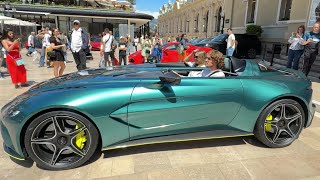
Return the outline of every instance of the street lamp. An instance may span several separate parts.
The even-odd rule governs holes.
[[[220,14],[222,21],[222,25],[221,34],[225,33],[224,32],[224,23],[225,17],[225,13],[222,11]]]

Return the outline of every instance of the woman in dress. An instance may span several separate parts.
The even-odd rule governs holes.
[[[145,35],[145,38],[142,45],[143,46],[142,53],[143,58],[144,56],[144,61],[147,62],[148,62],[148,59],[151,53],[151,49],[152,43],[150,39],[149,40],[148,35]]]
[[[55,28],[53,32],[53,36],[51,37],[50,38],[50,42],[51,46],[49,46],[53,49],[54,53],[54,56],[50,57],[50,60],[53,61],[54,71],[54,76],[57,77],[62,76],[66,66],[65,65],[64,60],[65,62],[63,51],[63,47],[65,47],[65,44],[62,44],[62,43],[59,37],[58,37],[60,33],[58,29],[59,28]]]
[[[10,29],[6,29],[8,30],[4,30],[2,38],[2,42],[1,40],[3,46],[6,51],[6,59],[7,67],[11,77],[12,82],[17,90],[18,87],[19,89],[19,85],[22,87],[26,87],[30,86],[26,83],[27,81],[27,77],[26,70],[24,65],[17,65],[15,60],[19,59],[21,58],[20,51],[20,39],[12,40],[14,39],[14,35],[12,30]]]

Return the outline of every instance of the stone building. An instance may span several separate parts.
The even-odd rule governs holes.
[[[263,41],[278,42],[284,42],[299,25],[305,25],[309,30],[315,21],[319,18],[320,12],[320,0],[177,0],[173,3],[169,0],[168,4],[163,5],[160,9],[160,14],[158,22],[158,31],[164,36],[177,36],[178,34],[185,33],[192,37],[209,37],[217,35],[218,33],[225,32],[227,28],[231,27],[235,33],[245,33],[247,25],[253,24],[262,26],[264,32],[261,37]]]
[[[213,36],[217,34],[222,31],[223,25],[222,21],[223,19],[223,0],[177,0],[172,4],[170,0],[169,0],[168,4],[166,4],[161,7],[159,12],[160,14],[158,21],[158,30],[161,35],[165,37],[174,36],[180,35],[182,33],[186,33],[190,37],[209,37]]]

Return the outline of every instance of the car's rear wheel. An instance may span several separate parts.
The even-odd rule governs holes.
[[[253,48],[252,48],[248,50],[247,53],[247,57],[251,59],[257,58],[256,57],[257,53],[255,49]]]
[[[279,100],[271,104],[264,109],[256,123],[255,130],[255,137],[268,147],[277,148],[284,147],[289,145],[298,138],[304,126],[305,120],[305,115],[303,109],[299,103],[293,100],[287,99],[282,99],[284,100]]]
[[[37,164],[45,169],[52,170],[63,170],[78,167],[87,161],[94,153],[98,144],[99,135],[97,130],[93,124],[87,119],[75,113],[66,111],[54,111],[42,115],[33,120],[28,127],[24,139],[26,150],[29,155]]]

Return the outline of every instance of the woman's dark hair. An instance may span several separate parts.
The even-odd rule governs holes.
[[[13,41],[13,37],[12,39],[9,38],[8,34],[11,30],[12,33],[14,31],[9,28],[8,28],[4,30],[3,31],[1,40],[8,39],[10,39],[12,41]]]
[[[182,34],[181,37],[182,40],[183,38],[186,34]]]
[[[303,25],[302,25],[297,28],[297,33],[299,33],[299,29],[302,28],[303,30],[303,34],[305,34],[305,26]]]

